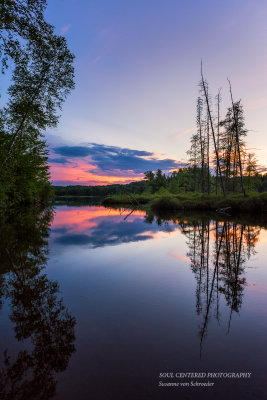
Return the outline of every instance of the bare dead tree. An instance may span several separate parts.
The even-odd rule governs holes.
[[[203,76],[202,61],[201,62],[201,82],[204,94],[205,94],[205,98],[206,102],[208,115],[210,124],[211,131],[212,133],[214,146],[216,157],[217,166],[219,173],[221,184],[222,191],[224,196],[225,196],[225,191],[223,179],[222,175],[221,170],[219,159],[218,149],[217,148],[215,134],[213,123],[213,118],[212,120],[211,112],[210,108],[208,95],[206,85],[206,83]]]
[[[217,112],[217,146],[218,154],[220,154],[220,112],[221,94],[221,89],[219,89],[217,95],[216,94]],[[216,182],[215,180],[216,188],[216,196],[218,193],[218,166],[216,162]]]
[[[237,151],[238,155],[238,159],[240,174],[241,186],[244,196],[246,196],[245,185],[244,187],[243,177],[242,166],[240,148],[239,134],[238,127],[238,118],[234,104],[232,92],[232,89],[230,80],[228,78],[230,94],[231,98],[233,115],[234,121],[235,133],[236,137]]]
[[[203,101],[201,97],[198,97],[197,104],[197,123],[199,139],[200,144],[201,160],[201,188],[202,194],[204,191],[204,145],[203,141],[202,124],[202,123]]]

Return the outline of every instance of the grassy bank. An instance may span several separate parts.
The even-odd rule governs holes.
[[[141,205],[148,204],[152,200],[157,198],[160,197],[155,195],[149,194],[134,194],[130,196],[128,195],[122,194],[124,195],[114,195],[106,197],[102,202],[105,205],[138,205],[138,203]]]
[[[263,193],[250,194],[245,197],[240,194],[233,194],[225,197],[221,196],[202,194],[197,193],[193,194],[184,194],[178,195],[166,194],[162,195],[156,194],[148,194],[134,195],[134,198],[126,195],[121,195],[108,197],[103,200],[103,205],[118,205],[118,204],[131,206],[146,205],[154,211],[158,212],[186,210],[215,211],[222,208],[231,207],[228,212],[243,213],[243,212],[257,214],[267,213],[267,192]]]

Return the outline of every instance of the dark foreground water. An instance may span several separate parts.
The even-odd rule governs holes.
[[[93,400],[206,399],[267,399],[267,232],[263,221],[244,220],[221,217],[178,215],[167,218],[159,218],[144,212],[108,209],[98,206],[58,205],[53,212],[22,212],[11,220],[4,216],[0,229],[0,321],[1,325],[0,338],[0,400],[23,399]],[[200,375],[189,376],[192,372]]]

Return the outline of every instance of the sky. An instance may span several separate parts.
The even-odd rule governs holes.
[[[249,131],[247,139],[248,149],[256,154],[260,165],[266,165],[267,153],[267,6],[266,0],[76,0],[49,0],[45,19],[56,27],[57,32],[65,36],[70,49],[75,55],[75,89],[65,102],[58,127],[46,133],[50,151],[51,178],[55,185],[125,183],[141,179],[144,171],[159,169],[170,171],[186,165],[187,157],[186,152],[190,146],[190,138],[196,127],[196,103],[200,73],[200,61],[203,60],[204,73],[209,83],[210,91],[213,97],[217,94],[218,89],[222,88],[222,114],[230,104],[227,78],[231,78],[234,100],[241,99],[244,107],[246,127]]]

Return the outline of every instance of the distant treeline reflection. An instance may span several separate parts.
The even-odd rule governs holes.
[[[15,349],[7,349],[1,354],[0,377],[0,387],[1,399],[48,399],[54,396],[56,392],[56,373],[63,371],[67,368],[70,357],[75,350],[74,344],[75,336],[74,332],[75,320],[70,314],[64,305],[62,299],[58,298],[59,287],[57,282],[50,281],[44,271],[48,254],[47,240],[49,236],[49,226],[54,212],[50,209],[42,211],[29,209],[17,213],[10,217],[2,216],[0,231],[0,284],[1,308],[6,300],[9,304],[9,317],[13,324],[15,337],[18,342],[23,342],[24,349],[19,351],[16,357],[10,355]]]

